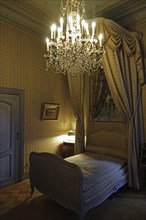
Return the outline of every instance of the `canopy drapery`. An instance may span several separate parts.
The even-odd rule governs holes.
[[[103,18],[96,18],[96,36],[102,33],[104,37],[103,42],[106,53],[103,56],[103,66],[106,77],[111,94],[117,108],[122,115],[128,124],[128,160],[129,186],[134,188],[139,189],[140,186],[139,181],[139,169],[140,147],[143,144],[144,140],[143,130],[141,94],[142,86],[145,82],[143,65],[140,45],[141,35],[137,33],[128,31],[117,24],[111,20]],[[77,124],[75,148],[75,152],[78,153],[82,152],[84,149],[84,130],[83,104],[84,84],[83,75],[75,75],[68,74],[68,79],[71,97],[73,103],[73,107],[77,120]]]
[[[90,76],[91,80],[90,78],[89,86],[90,94],[89,93],[90,98],[89,102],[90,108],[90,117],[92,121],[94,121],[101,111],[102,108],[106,100],[109,90],[106,78],[104,73],[104,69],[103,68],[99,68],[95,73]]]
[[[83,107],[84,101],[84,75],[82,74],[73,74],[70,72],[67,73],[68,79],[69,88],[72,104],[73,109],[76,120],[75,140],[74,150],[74,154],[78,154],[84,151],[85,144],[84,133],[84,105]]]

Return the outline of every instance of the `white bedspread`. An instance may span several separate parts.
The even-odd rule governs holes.
[[[88,193],[88,195],[92,192],[94,192],[98,187],[99,193],[106,187],[115,181],[124,176],[127,172],[126,160],[102,154],[98,154],[89,152],[87,152],[77,155],[75,156],[77,157],[71,157],[64,159],[66,160],[73,163],[77,164],[81,169],[83,173],[83,191]]]

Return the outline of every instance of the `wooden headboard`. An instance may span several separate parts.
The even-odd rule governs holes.
[[[126,134],[120,130],[113,130],[112,128],[108,128],[108,127],[101,130],[96,131],[95,133],[91,133],[87,139],[87,142],[86,151],[90,151],[98,153],[101,153],[122,158],[127,159],[128,151],[128,138]]]

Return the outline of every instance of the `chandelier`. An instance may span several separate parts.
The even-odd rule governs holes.
[[[50,67],[56,72],[66,74],[69,70],[74,74],[78,74],[87,73],[89,74],[94,71],[97,71],[99,67],[102,67],[102,55],[104,52],[102,41],[103,36],[100,33],[97,39],[95,37],[96,23],[93,21],[90,25],[84,20],[85,14],[85,0],[66,0],[64,5],[62,0],[60,9],[62,14],[60,21],[59,27],[56,26],[56,24],[52,24],[51,29],[51,38],[46,39],[47,48],[47,52],[44,56],[46,59],[46,72]]]

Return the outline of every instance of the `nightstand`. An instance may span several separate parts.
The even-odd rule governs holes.
[[[71,156],[75,155],[74,154],[74,142],[69,142],[65,141],[64,140],[62,149],[63,155],[64,158]]]
[[[141,187],[145,182],[146,184],[146,144],[143,144],[141,152],[140,163],[140,181]]]

